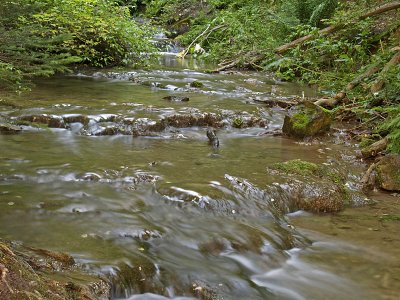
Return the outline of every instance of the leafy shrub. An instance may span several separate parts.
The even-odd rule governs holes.
[[[95,66],[103,66],[134,62],[138,62],[143,58],[143,53],[148,53],[154,50],[149,41],[149,32],[138,26],[130,17],[129,9],[124,6],[117,6],[113,1],[105,0],[54,0],[54,6],[50,7],[46,12],[33,14],[33,20],[27,20],[25,24],[29,26],[32,22],[44,26],[51,28],[50,35],[56,35],[70,33],[73,37],[67,40],[63,43],[63,47],[73,55],[79,56],[86,63]]]

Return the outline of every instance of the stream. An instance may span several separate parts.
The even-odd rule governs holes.
[[[192,59],[181,60],[172,55],[165,54],[159,58],[159,65],[150,70],[87,70],[67,76],[59,76],[38,80],[31,93],[9,97],[21,107],[0,106],[0,118],[23,119],[21,134],[0,135],[0,236],[32,246],[71,254],[77,263],[89,272],[109,276],[113,281],[111,299],[400,299],[400,220],[386,220],[384,216],[400,214],[400,195],[375,191],[369,196],[376,204],[347,208],[343,213],[318,215],[302,211],[282,211],[273,205],[274,199],[261,191],[268,185],[285,185],[267,172],[267,167],[275,163],[298,159],[346,170],[349,186],[356,185],[366,166],[355,157],[357,145],[346,137],[341,129],[334,127],[328,137],[308,142],[299,142],[276,134],[282,126],[285,110],[278,107],[269,107],[263,102],[273,99],[285,100],[297,96],[315,96],[315,90],[297,84],[281,82],[266,73],[240,72],[210,74],[205,71],[209,66]],[[221,125],[216,131],[220,144],[217,149],[209,145],[203,121],[205,114],[213,115]],[[160,120],[177,115],[196,115],[197,120],[180,123],[174,119],[164,127],[155,129]],[[54,126],[34,126],[36,116],[51,116]],[[167,96],[189,97],[189,101],[168,101]],[[201,82],[201,87],[190,87],[191,82]]]

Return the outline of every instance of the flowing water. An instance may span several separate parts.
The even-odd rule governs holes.
[[[0,136],[0,236],[32,246],[71,253],[77,262],[91,272],[105,274],[113,279],[113,299],[269,299],[400,299],[400,254],[399,221],[383,218],[399,214],[400,201],[397,196],[377,192],[370,196],[379,203],[373,207],[349,208],[342,214],[325,216],[313,215],[300,211],[282,212],[273,205],[273,199],[260,190],[277,180],[265,169],[272,164],[298,158],[317,163],[339,161],[356,183],[364,166],[354,160],[354,145],[341,137],[339,130],[327,141],[300,143],[269,133],[282,127],[284,109],[270,108],[256,100],[285,99],[298,95],[312,96],[315,92],[308,88],[277,81],[266,74],[247,72],[228,74],[209,74],[203,71],[208,67],[194,60],[178,60],[174,56],[164,55],[157,70],[133,70],[87,71],[77,74],[38,81],[31,93],[13,98],[22,108],[0,107],[0,118],[17,118],[22,116],[47,114],[62,117],[88,116],[88,121],[71,121],[66,128],[46,128],[24,125],[22,134]],[[225,116],[240,113],[240,118],[252,115],[263,120],[262,126],[232,126],[232,119],[217,131],[221,147],[214,149],[207,143],[206,126],[172,127],[148,134],[132,135],[129,130],[110,135],[95,134],[114,122],[100,126],[98,120],[115,119],[154,122],[171,115],[201,113],[207,112]],[[188,102],[171,102],[162,98],[173,95],[190,97]],[[199,81],[205,85],[200,88],[190,88],[189,83]]]

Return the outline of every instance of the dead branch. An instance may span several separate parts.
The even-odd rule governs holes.
[[[210,30],[209,29],[211,25],[212,24],[208,24],[207,28],[192,41],[184,50],[177,55],[178,56],[182,58],[184,58],[187,54],[196,41],[206,34],[208,34],[207,35],[206,39],[212,32],[221,28],[226,27],[226,25],[225,24],[219,25],[215,27]]]
[[[380,153],[381,152],[385,150],[388,144],[388,140],[386,137],[382,139],[365,148],[361,150],[361,153],[364,159],[374,157]]]
[[[319,30],[317,35],[311,34],[301,37],[293,41],[279,47],[274,50],[276,54],[282,54],[288,50],[293,48],[298,45],[322,35],[327,35],[342,29],[345,25],[332,25],[320,30]],[[358,17],[356,21],[360,21],[370,17],[378,15],[388,11],[400,8],[400,1],[395,1],[378,7]]]
[[[395,66],[400,63],[400,51],[398,51],[384,67],[380,73],[381,76],[379,77],[382,77],[373,83],[370,89],[371,93],[373,94],[379,92],[383,87],[385,83],[384,79],[382,79],[383,76],[389,71],[391,67]]]
[[[372,173],[375,170],[376,164],[374,163],[370,165],[370,166],[366,172],[363,176],[361,180],[361,183],[364,188],[368,190],[369,189],[373,188],[373,187],[375,184],[375,179]]]

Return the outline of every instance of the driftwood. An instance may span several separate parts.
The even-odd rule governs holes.
[[[348,92],[352,90],[361,83],[364,79],[369,77],[378,72],[381,68],[377,66],[373,66],[364,73],[360,75],[354,79],[347,85],[345,89],[339,92],[333,97],[331,98],[321,99],[313,103],[325,107],[333,108],[334,107],[342,101],[346,97],[347,93]]]
[[[375,177],[373,174],[374,169],[375,171],[376,163],[372,163],[363,176],[361,180],[361,183],[363,187],[365,190],[369,190],[373,188],[375,185]]]
[[[400,51],[398,51],[384,67],[380,73],[382,76],[379,77],[383,77],[390,69],[391,67],[395,66],[400,63]],[[373,94],[378,92],[383,88],[385,81],[381,78],[379,79],[373,83],[370,90]]]
[[[344,92],[340,92],[331,98],[322,98],[314,102],[314,104],[324,107],[332,108],[336,106],[338,104],[346,97],[346,93]]]
[[[282,54],[288,50],[293,48],[300,44],[313,39],[318,36],[323,35],[327,35],[335,32],[343,28],[345,25],[332,25],[320,30],[319,30],[317,35],[311,34],[304,36],[284,45],[279,47],[274,50],[276,54]],[[378,15],[388,11],[400,8],[400,1],[395,1],[378,7],[358,17],[356,21],[360,21],[370,17]]]
[[[267,105],[269,107],[275,107],[277,106],[283,108],[289,108],[299,104],[299,102],[294,100],[289,100],[271,99],[262,100],[256,99],[251,99],[255,102],[263,103]]]
[[[381,152],[385,150],[388,144],[388,140],[386,137],[382,139],[365,148],[361,150],[362,157],[365,159],[369,158],[374,157],[380,153]]]

